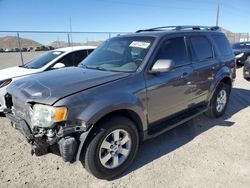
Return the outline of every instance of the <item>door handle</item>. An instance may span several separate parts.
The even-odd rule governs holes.
[[[181,77],[182,78],[184,78],[188,76],[188,73],[186,72],[184,72]]]

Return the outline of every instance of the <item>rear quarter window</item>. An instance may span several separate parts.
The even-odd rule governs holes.
[[[225,56],[232,55],[232,49],[229,43],[229,42],[225,36],[221,35],[212,35],[213,40],[214,40],[216,47],[217,45],[217,49],[218,49],[221,56]]]

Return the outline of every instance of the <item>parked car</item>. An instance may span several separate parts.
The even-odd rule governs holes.
[[[235,54],[237,63],[242,64],[244,64],[246,60],[250,57],[250,42],[240,42],[232,44],[232,47]]]
[[[27,52],[29,50],[25,47],[24,47],[22,48],[21,49],[22,52]]]
[[[50,46],[46,47],[49,49],[47,50],[54,50],[54,47]]]
[[[30,48],[27,48],[28,53],[29,52],[33,50],[33,47],[28,47]]]
[[[14,48],[14,52],[20,52],[20,49],[18,48]]]
[[[4,52],[4,49],[2,48],[0,48],[0,52]]]
[[[41,51],[40,47],[36,47],[35,46],[34,51]]]
[[[13,82],[7,89],[8,93],[5,97],[7,107],[5,111],[6,115],[11,121],[25,136],[32,147],[32,152],[38,156],[53,152],[53,148],[58,147],[62,158],[65,162],[74,163],[80,159],[88,171],[98,178],[111,179],[119,175],[132,164],[138,150],[139,142],[156,136],[205,112],[210,117],[219,117],[223,115],[226,109],[236,70],[235,59],[232,49],[225,35],[217,27],[179,26],[177,27],[166,27],[141,30],[136,33],[109,39],[105,42],[89,56],[77,67],[69,68],[47,72]]]
[[[6,47],[5,52],[13,52],[15,50],[11,48],[7,48]]]
[[[71,47],[63,48],[48,52],[35,59],[24,65],[20,66],[13,67],[1,70],[0,71],[0,112],[2,112],[5,107],[4,100],[4,96],[6,93],[6,87],[13,81],[21,78],[27,76],[46,71],[72,66],[78,66],[79,63],[93,51],[96,47],[92,46],[80,46],[78,47]]]

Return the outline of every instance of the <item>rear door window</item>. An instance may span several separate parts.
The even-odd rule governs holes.
[[[191,48],[192,56],[193,61],[198,62],[200,62],[208,60],[213,59],[213,50],[212,46],[209,41],[205,36],[192,36],[194,37],[190,37]]]

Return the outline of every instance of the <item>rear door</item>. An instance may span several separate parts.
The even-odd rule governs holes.
[[[170,71],[165,73],[153,74],[148,74],[146,77],[146,82],[148,101],[148,118],[150,124],[154,122],[158,121],[185,109],[191,104],[192,100],[192,94],[190,89],[190,85],[192,81],[193,73],[193,69],[189,57],[185,37],[181,36],[179,37],[174,37],[165,39],[161,44],[154,61],[155,62],[160,59],[167,59],[172,61],[175,63],[175,67]]]
[[[189,45],[191,53],[192,58],[192,62],[194,70],[193,92],[194,96],[193,100],[194,104],[197,104],[202,102],[206,100],[207,98],[209,89],[215,78],[216,73],[220,69],[220,65],[218,61],[215,57],[214,49],[210,40],[209,37],[204,34],[196,34],[189,36]]]

